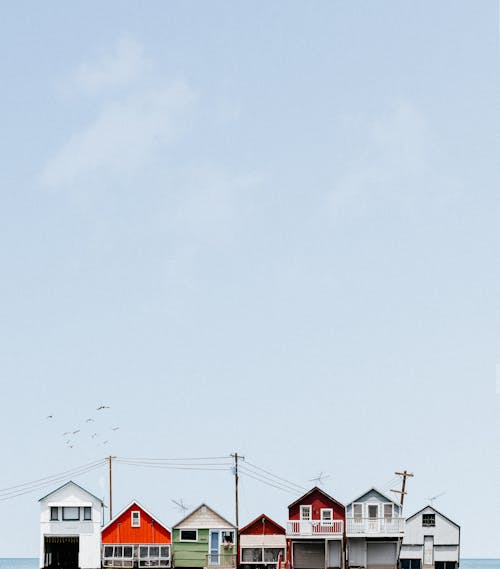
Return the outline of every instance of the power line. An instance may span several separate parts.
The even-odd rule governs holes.
[[[247,461],[245,461],[245,465],[252,467],[261,471],[277,479],[301,490],[301,491],[305,491],[307,489],[295,483],[283,478],[276,475],[271,472],[260,467]]]
[[[287,493],[296,495],[300,492],[297,490],[293,490],[283,485],[278,485],[279,483],[274,484],[264,479],[254,475],[256,473],[250,473],[252,472],[241,468],[241,473],[249,477],[262,483]]]
[[[298,488],[295,487],[287,483],[287,484],[279,482],[279,481],[272,478],[263,474],[250,470],[244,466],[243,468],[248,472],[253,474],[272,483],[283,487],[287,489],[291,492],[295,492],[296,493],[304,491],[300,487]]]
[[[232,458],[228,455],[224,456],[208,457],[201,457],[169,458],[158,458],[138,457],[140,458],[134,457],[117,457],[126,460],[149,461],[194,461],[217,460],[229,460]]]

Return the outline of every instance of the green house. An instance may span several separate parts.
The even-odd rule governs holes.
[[[173,527],[172,537],[173,562],[175,567],[188,568],[207,568],[214,569],[235,568],[237,561],[237,528],[204,503]]]

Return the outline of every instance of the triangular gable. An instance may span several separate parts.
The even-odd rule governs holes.
[[[286,534],[285,528],[284,528],[265,514],[262,514],[256,518],[239,530],[239,535],[243,534],[247,532],[251,533],[252,529],[257,525],[260,529],[262,526],[262,520],[265,520],[265,527],[271,526],[275,529],[277,533],[282,534]]]
[[[168,527],[149,511],[138,502],[133,500],[115,516],[105,525],[101,529],[102,532],[115,523],[129,510],[134,507],[139,510],[147,514],[151,518],[160,526],[165,530],[170,533],[170,531]]]
[[[202,529],[207,528],[224,528],[226,527],[236,529],[235,525],[224,518],[214,510],[205,504],[203,503],[175,525],[172,529],[177,529],[182,527],[198,528]]]
[[[58,492],[64,488],[70,485],[72,485],[76,487],[90,496],[99,501],[101,505],[103,505],[103,501],[99,498],[81,486],[74,482],[70,480],[54,490],[50,492],[38,500],[39,502]]]
[[[414,518],[420,514],[426,512],[424,511],[429,510],[437,514],[455,526],[460,529],[460,526],[455,522],[443,514],[432,506],[428,505],[427,505],[412,515],[405,519],[408,521]]]
[[[307,497],[316,492],[320,493],[330,501],[338,505],[340,508],[345,509],[345,506],[318,487],[316,486],[310,490],[287,507],[290,508],[289,509],[304,501]]]
[[[360,501],[364,497],[371,492],[375,492],[376,493],[382,498],[388,502],[390,502],[400,507],[400,504],[397,502],[392,498],[381,491],[375,487],[371,487],[371,488],[347,504],[349,506],[356,502]]]

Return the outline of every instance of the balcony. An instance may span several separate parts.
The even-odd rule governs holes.
[[[313,520],[289,520],[287,523],[287,537],[329,538],[342,538],[344,529],[343,520],[333,520],[329,521]]]
[[[204,567],[207,569],[209,568],[212,569],[220,568],[225,569],[232,569],[236,567],[236,554],[207,554],[205,559],[205,563]]]
[[[346,522],[347,536],[351,537],[367,535],[384,537],[387,536],[396,536],[404,534],[404,526],[405,522],[404,518],[392,517],[390,518],[347,518]]]

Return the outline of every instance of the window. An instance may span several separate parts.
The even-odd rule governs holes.
[[[278,562],[278,558],[280,554],[284,557],[284,548],[241,548],[241,557],[242,563],[251,564],[259,564],[263,563],[270,564],[268,563],[275,564]]]
[[[233,544],[234,542],[234,532],[232,531],[222,531],[221,534],[222,540],[222,544],[225,545]]]
[[[302,505],[304,506],[300,506],[300,519],[303,520],[311,520],[311,512],[312,506],[308,505]]]
[[[139,558],[138,567],[170,567],[170,545],[160,545],[156,544],[154,545],[139,545]]]
[[[422,519],[422,526],[425,527],[435,527],[435,514],[423,514]]]
[[[57,507],[51,507],[50,510],[50,520],[53,521],[58,521],[59,519],[59,508]]]
[[[284,549],[280,548],[264,548],[264,560],[267,564],[269,562],[273,562],[277,563],[280,552],[283,560],[284,554]]]
[[[180,532],[180,541],[197,541],[198,539],[197,530],[185,530],[181,529]]]
[[[90,507],[84,507],[83,510],[83,519],[86,521],[91,521],[92,519],[92,508]]]
[[[131,514],[131,526],[134,527],[140,527],[140,511],[132,511]]]
[[[404,559],[402,560],[401,561],[401,569],[420,569],[421,565],[421,560],[419,559]]]
[[[124,568],[132,568],[134,563],[134,547],[131,545],[105,545],[103,553],[103,567]]]
[[[393,505],[391,504],[386,503],[383,506],[384,516],[385,520],[390,519],[393,517]]]
[[[331,522],[333,519],[333,509],[321,509],[321,520],[324,522]]]
[[[242,551],[242,561],[248,563],[257,563],[262,562],[263,556],[263,550],[260,548],[242,548],[241,553]]]
[[[360,520],[362,517],[362,504],[358,503],[357,504],[353,504],[353,518],[356,519]]]
[[[65,521],[76,521],[80,519],[80,508],[76,507],[63,507],[62,510],[62,519]]]

